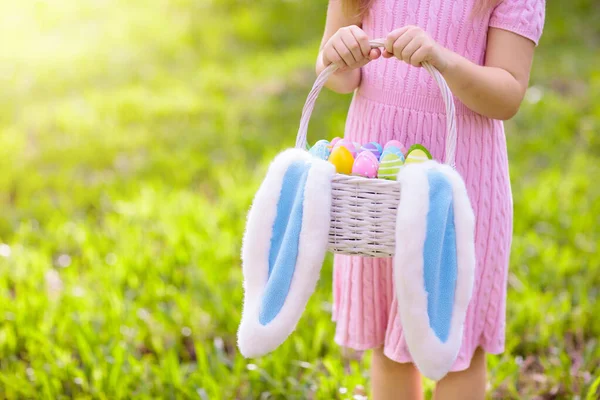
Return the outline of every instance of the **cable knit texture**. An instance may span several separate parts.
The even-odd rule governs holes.
[[[498,354],[504,350],[507,278],[512,232],[513,209],[504,129],[501,121],[492,120],[475,113],[455,99],[457,112],[458,141],[455,167],[464,178],[476,217],[476,252],[477,264],[473,297],[466,318],[462,347],[452,371],[467,369],[475,349],[480,346],[488,353]],[[433,80],[424,69],[412,67],[395,59],[379,59],[362,68],[362,80],[350,106],[345,135],[355,141],[363,143],[375,140],[381,143],[397,138],[407,146],[417,143],[425,145],[436,159],[444,161],[445,119],[442,97]],[[485,15],[470,17],[475,0],[376,0],[363,21],[363,28],[371,38],[385,37],[388,32],[405,25],[417,25],[424,29],[440,44],[479,64],[484,62],[488,28],[493,27],[512,31],[531,40],[537,45],[542,33],[545,14],[545,0],[503,0]],[[336,322],[336,343],[359,351],[383,346],[387,357],[399,362],[412,362],[404,339],[393,288],[392,259],[374,259],[336,255],[334,267],[334,302],[333,317]]]

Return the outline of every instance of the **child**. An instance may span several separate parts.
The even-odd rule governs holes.
[[[545,0],[330,0],[323,40],[316,67],[318,73],[333,62],[341,67],[329,80],[326,86],[339,93],[355,92],[346,123],[346,137],[358,142],[398,140],[407,146],[418,142],[430,149],[434,158],[443,160],[446,121],[443,102],[437,86],[420,63],[427,60],[441,72],[455,96],[458,133],[456,168],[463,177],[476,215],[476,251],[477,265],[473,295],[466,319],[462,346],[452,371],[436,385],[435,399],[484,399],[486,386],[485,352],[499,355],[504,349],[507,274],[512,232],[512,200],[503,121],[516,115],[527,88],[534,50],[542,33],[545,14]],[[363,258],[336,255],[334,269],[334,319],[337,323],[335,341],[341,345],[358,350],[373,349],[372,371],[372,392],[375,399],[421,399],[420,375],[414,366],[404,340],[392,284],[392,260]],[[384,49],[370,49],[368,40],[386,38]]]

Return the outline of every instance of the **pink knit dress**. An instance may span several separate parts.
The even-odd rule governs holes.
[[[468,369],[474,351],[480,346],[488,353],[497,354],[504,351],[507,278],[512,232],[513,210],[505,134],[502,122],[484,117],[472,111],[456,99],[458,138],[455,167],[464,178],[476,217],[476,255],[477,263],[473,296],[466,319],[462,346],[452,371]],[[396,138],[407,146],[417,143],[425,145],[437,160],[444,161],[445,125],[444,107],[438,87],[423,68],[415,68],[395,59],[379,59],[362,68],[362,81],[353,99],[347,119],[345,136],[362,143],[373,141],[383,143]],[[394,29],[407,25],[419,26],[441,45],[452,50],[478,64],[484,63],[488,27],[508,30],[530,39],[537,45],[543,29],[545,10],[545,0],[503,0],[485,15],[469,18],[476,0],[376,0],[363,21],[363,28],[370,38],[381,38]],[[333,319],[337,322],[335,340],[339,344],[359,351],[383,346],[386,357],[401,363],[412,362],[404,337],[393,288],[392,260],[355,257],[336,255],[334,266],[334,298]]]

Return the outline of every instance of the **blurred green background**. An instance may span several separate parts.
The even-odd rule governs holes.
[[[258,360],[244,361],[234,345],[242,298],[240,244],[247,210],[269,162],[282,149],[293,146],[300,110],[314,78],[314,61],[324,25],[326,1],[174,0],[0,1],[0,296],[0,398],[198,398],[202,399],[307,398],[361,398],[369,392],[369,358],[343,350],[334,344],[331,317],[331,258],[296,333],[277,352]],[[600,31],[600,4],[595,0],[548,1],[546,28],[536,56],[531,86],[519,115],[507,124],[516,220],[510,275],[506,353],[488,358],[491,399],[597,399],[600,380],[600,248]],[[341,135],[350,97],[326,92],[320,98],[310,130],[311,140]]]

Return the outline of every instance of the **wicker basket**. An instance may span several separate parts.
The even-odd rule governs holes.
[[[336,174],[332,182],[332,198],[331,221],[329,236],[329,251],[341,254],[368,257],[392,257],[395,251],[395,234],[397,209],[401,193],[399,182],[380,179],[371,179],[355,176]],[[457,139],[455,116],[455,107],[452,94],[442,75],[434,67],[427,63],[423,63],[423,67],[432,75],[441,90],[446,108],[447,124],[445,163],[454,167],[455,152]],[[304,106],[296,142],[296,148],[306,149],[306,138],[309,121],[318,95],[330,75],[337,69],[332,64],[318,76]],[[384,40],[378,39],[370,42],[372,47],[383,47]]]

